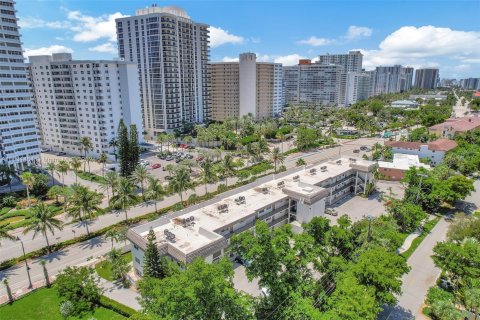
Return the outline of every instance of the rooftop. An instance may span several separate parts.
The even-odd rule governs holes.
[[[480,127],[480,117],[462,117],[460,118],[454,118],[448,119],[444,122],[430,127],[430,130],[434,130],[448,128],[449,131],[466,132]]]
[[[419,161],[419,157],[417,155],[413,155],[397,153],[394,156],[394,157],[392,162],[378,161],[378,166],[381,168],[396,169],[403,170],[407,170],[413,167],[430,169],[430,166],[422,163]]]
[[[404,107],[402,106],[417,107],[418,105],[418,103],[414,101],[408,100],[399,100],[391,102],[391,106],[395,107],[397,106]]]
[[[223,229],[228,228],[241,221],[256,214],[260,210],[269,207],[274,203],[292,198],[309,203],[328,194],[327,190],[316,185],[331,178],[354,169],[367,172],[377,164],[373,162],[357,158],[343,159],[331,161],[310,167],[304,170],[300,168],[276,175],[266,181],[264,179],[236,189],[231,192],[200,204],[174,213],[167,219],[163,217],[143,225],[132,228],[129,232],[129,238],[139,240],[138,236],[145,239],[150,228],[154,230],[160,246],[170,253],[176,254],[185,260],[189,260],[207,246],[227,246],[226,239],[219,234]],[[170,235],[174,233],[174,240]]]
[[[420,149],[420,148],[422,144],[417,142],[398,141],[386,141],[385,144],[387,146],[398,148],[407,149]]]
[[[429,150],[442,151],[449,151],[457,147],[457,143],[453,140],[447,139],[439,139],[428,143],[428,148]]]

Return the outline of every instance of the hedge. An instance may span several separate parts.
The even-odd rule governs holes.
[[[241,144],[246,145],[255,142],[259,141],[259,137],[255,135],[251,135],[249,136],[243,137],[240,141]]]
[[[137,311],[114,300],[102,295],[99,301],[99,305],[107,309],[109,309],[115,312],[128,318],[138,313]]]

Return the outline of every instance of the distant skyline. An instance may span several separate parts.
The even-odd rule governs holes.
[[[321,53],[345,53],[351,50],[361,50],[364,55],[364,68],[371,71],[375,66],[399,64],[416,68],[425,67],[439,67],[441,78],[455,78],[480,77],[480,0],[460,1],[378,1],[226,1],[192,1],[157,1],[157,6],[177,6],[183,8],[193,20],[211,25],[211,61],[233,61],[243,52],[255,52],[259,61],[273,61],[289,65],[297,64],[298,59],[305,58],[313,59]],[[114,20],[119,17],[133,15],[137,9],[151,6],[154,1],[84,0],[18,0],[16,6],[26,56],[30,55],[49,54],[53,52],[72,52],[75,59],[111,59],[118,56]]]

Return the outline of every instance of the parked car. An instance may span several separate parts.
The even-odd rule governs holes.
[[[355,149],[354,148],[353,153],[360,153],[360,150],[359,149]]]
[[[365,151],[369,148],[366,146],[362,146],[361,145],[360,150]]]
[[[203,159],[203,157],[202,156],[198,156],[196,159],[197,163],[198,161],[202,161]]]
[[[161,167],[161,164],[157,163],[153,164],[151,166],[152,169],[157,169]]]
[[[168,156],[164,159],[167,161],[172,161],[174,158],[172,156]]]
[[[333,216],[338,216],[338,212],[335,209],[331,208],[327,208],[326,210],[325,208],[325,213],[330,215]]]
[[[64,152],[59,152],[55,155],[59,156],[63,156],[67,154]]]
[[[234,261],[246,267],[248,267],[252,264],[251,263],[250,261],[239,256],[238,256],[236,257],[235,257]]]

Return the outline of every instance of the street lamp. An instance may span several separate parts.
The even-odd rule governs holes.
[[[30,271],[30,268],[28,264],[25,252],[23,241],[17,236],[16,240],[21,242],[21,243],[23,254],[24,259],[29,283],[28,289],[31,289],[33,287],[31,279],[29,269]]]

